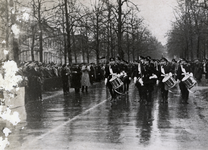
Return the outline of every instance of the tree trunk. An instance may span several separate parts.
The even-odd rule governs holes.
[[[72,41],[73,45],[71,46],[73,46],[74,56],[75,63],[77,63],[77,48],[75,42],[75,37],[73,31],[72,33]]]
[[[43,62],[43,43],[42,45],[43,41],[42,30],[42,26],[41,11],[41,4],[39,1],[38,6],[38,18],[39,32],[39,58],[40,60],[38,61]]]
[[[122,49],[122,19],[121,21],[122,17],[122,4],[121,0],[119,0],[118,5],[119,5],[118,12],[118,53],[120,58],[123,59],[124,59],[124,53]]]
[[[197,35],[197,48],[196,46],[197,50],[197,59],[200,59],[200,35]]]
[[[66,23],[66,27],[67,39],[67,43],[68,57],[69,64],[72,64],[72,60],[71,47],[71,41],[70,30],[69,25],[70,27],[69,22],[68,9],[67,0],[64,0],[65,4],[64,2],[65,10]]]
[[[34,27],[32,25],[31,29],[32,27],[32,37],[31,50],[31,60],[34,61],[35,60],[34,57],[34,50],[35,36]]]
[[[127,55],[128,59],[127,57],[128,63],[130,60],[130,47],[129,34],[127,32]]]
[[[99,44],[101,44],[99,42],[101,42],[99,41],[99,24],[98,24],[98,21],[99,21],[99,15],[98,14],[96,14],[96,63],[99,64]],[[98,13],[98,12],[97,12]]]
[[[63,25],[62,23],[63,32],[64,46],[64,64],[67,64],[67,45],[66,36],[64,32],[65,31],[65,27],[64,22],[65,22],[64,13],[64,9],[61,5],[62,15],[62,21]]]

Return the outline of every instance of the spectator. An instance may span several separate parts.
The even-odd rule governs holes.
[[[81,71],[82,70],[81,84],[82,86],[82,91],[83,93],[85,89],[86,92],[88,92],[88,88],[90,85],[90,79],[89,74],[90,70],[90,66],[87,66],[87,64],[83,64],[82,67]]]

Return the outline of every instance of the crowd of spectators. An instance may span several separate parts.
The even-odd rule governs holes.
[[[25,86],[26,90],[26,99],[31,100],[36,99],[41,100],[42,98],[42,92],[45,91],[58,89],[63,88],[64,85],[63,80],[64,76],[63,75],[63,70],[64,68],[68,68],[69,72],[68,77],[68,86],[70,86],[66,88],[73,88],[72,84],[73,79],[71,70],[72,70],[74,66],[76,66],[80,68],[80,70],[83,64],[84,63],[68,65],[64,64],[65,65],[52,63],[47,64],[36,61],[32,61],[28,62],[24,62],[20,63],[19,67],[19,71],[16,73],[22,76],[23,76],[23,80],[20,84],[20,86]],[[95,63],[91,63],[87,65],[90,66],[89,74],[90,80],[91,85],[95,82],[99,82],[103,80],[104,72],[104,70],[103,66],[105,65],[98,64],[100,65],[93,64]]]
[[[64,84],[63,79],[63,68],[67,69],[68,74],[67,75],[67,81],[68,87],[67,92],[65,90],[64,92],[68,93],[70,88],[75,88],[75,92],[79,92],[81,88],[83,92],[81,81],[82,77],[82,74],[84,74],[83,66],[84,66],[88,67],[87,72],[89,75],[89,79],[91,86],[95,82],[100,82],[104,80],[104,76],[105,64],[100,64],[96,65],[95,63],[86,64],[88,63],[75,63],[71,65],[63,64],[65,65],[52,63],[47,64],[36,61],[32,61],[28,62],[23,62],[19,65],[19,69],[18,74],[23,76],[24,79],[20,86],[25,86],[26,88],[26,98],[31,100],[32,99],[42,99],[42,92],[44,91],[53,90],[57,89],[64,88]],[[200,61],[196,59],[196,60],[189,62],[191,66],[193,74],[198,83],[200,83],[203,74],[205,75],[205,79],[207,79],[208,81],[208,61],[206,60]],[[80,78],[72,71],[77,67],[80,72]],[[175,64],[177,67],[177,61],[170,61],[169,63]],[[134,64],[134,62],[128,64],[131,69]],[[153,64],[157,64],[157,60],[155,60]],[[76,81],[79,80],[78,82]]]

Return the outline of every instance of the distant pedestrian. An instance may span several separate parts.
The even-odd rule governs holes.
[[[67,66],[66,65],[65,63],[62,67],[61,74],[62,79],[63,91],[64,95],[68,94],[69,92],[69,84],[68,80],[69,74],[69,70]]]
[[[90,80],[89,71],[90,73],[90,66],[86,65],[88,64],[83,64],[82,67],[81,71],[82,70],[81,84],[82,88],[82,92],[85,92],[83,91],[88,92],[88,87],[91,85]]]
[[[73,64],[71,68],[71,88],[74,88],[75,89],[75,93],[79,93],[81,86],[81,76],[82,74],[81,69],[78,64]]]
[[[94,64],[92,63],[90,63],[90,72],[89,70],[90,82],[92,86],[95,80],[95,71]]]
[[[95,68],[96,80],[97,82],[101,82],[102,78],[103,78],[102,75],[102,70],[100,65],[97,65]]]

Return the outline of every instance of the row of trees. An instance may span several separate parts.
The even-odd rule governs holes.
[[[108,58],[118,55],[123,59],[127,60],[128,62],[137,59],[139,55],[148,55],[159,59],[164,51],[164,48],[144,25],[143,20],[139,15],[139,8],[129,0],[118,0],[114,2],[107,0],[97,0],[93,3],[88,5],[83,5],[75,0],[63,0],[55,1],[39,0],[21,1],[21,2],[10,0],[0,0],[0,11],[3,13],[0,13],[1,19],[4,23],[0,24],[0,32],[3,33],[1,39],[5,39],[8,44],[9,42],[9,36],[12,37],[13,41],[17,41],[18,45],[13,43],[13,51],[16,46],[19,51],[14,53],[20,54],[25,51],[30,51],[31,55],[31,61],[35,60],[35,54],[39,52],[39,61],[43,62],[44,58],[43,55],[45,51],[53,51],[58,55],[57,58],[64,59],[64,63],[78,62],[78,58],[81,54],[83,62],[90,62],[91,58],[95,58],[97,64],[101,58]],[[10,34],[10,30],[14,24],[20,29],[19,37],[15,39],[15,36]],[[24,18],[27,14],[30,18]],[[12,2],[13,4],[8,4]]]
[[[175,56],[180,57],[186,58],[188,60],[200,59],[201,60],[206,59],[208,55],[208,1],[206,0],[179,0],[178,3],[178,7],[175,12],[176,20],[177,21],[173,22],[173,26],[172,30],[168,33],[168,41],[167,45],[168,51],[171,57]]]

